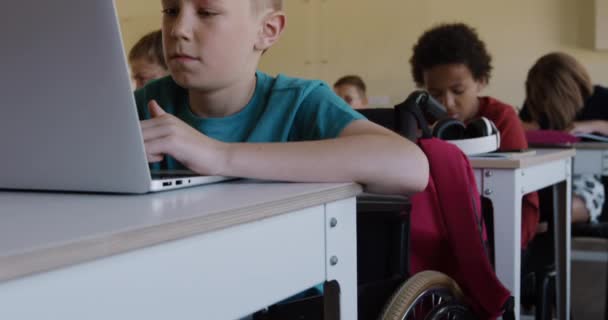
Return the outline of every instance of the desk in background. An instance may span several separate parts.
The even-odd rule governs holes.
[[[548,149],[571,148],[576,149],[576,156],[574,157],[573,172],[575,174],[595,174],[603,176],[608,176],[608,143],[602,142],[576,142],[578,143],[566,144],[534,144],[530,147],[537,148]]]
[[[520,315],[521,242],[521,219],[522,199],[523,195],[554,184],[554,198],[557,199],[554,213],[557,274],[557,311],[558,319],[568,319],[570,310],[569,296],[570,288],[570,260],[571,182],[572,158],[575,154],[574,149],[559,149],[557,150],[537,150],[537,154],[517,159],[475,158],[470,159],[475,175],[480,194],[490,199],[493,204],[494,213],[495,262],[497,275],[502,282],[512,293],[515,298],[515,314],[518,319]]]
[[[573,174],[589,174],[600,175],[602,182],[606,185],[608,181],[608,143],[602,142],[578,142],[573,144],[561,145],[535,145],[535,147],[542,148],[558,148],[571,147],[576,149],[576,154],[573,165]],[[593,244],[600,242],[605,242],[605,239],[578,237],[572,237],[572,261],[579,269],[591,266],[598,269],[597,264],[601,265],[600,269],[605,270],[608,255],[603,250],[585,250],[585,248],[595,247]],[[604,281],[600,280],[599,284],[605,284],[604,293],[604,312],[596,310],[602,305],[599,303],[590,308],[589,306],[580,307],[574,311],[575,317],[580,318],[578,315],[595,315],[603,313],[605,319],[608,319],[608,275]],[[585,285],[584,281],[589,281],[586,272],[575,271],[575,276],[579,276],[577,280],[582,280],[583,284],[577,284],[580,291]],[[597,292],[598,284],[596,281],[591,287]],[[584,228],[595,228],[600,227],[599,225],[589,225]],[[581,297],[575,297],[577,301],[581,302]],[[578,292],[576,287],[572,292]]]
[[[356,239],[356,195],[362,190],[357,184],[313,184],[261,183],[238,181],[139,196],[83,194],[0,192],[0,319],[235,319],[251,313],[324,281],[336,280],[340,286],[339,304],[342,319],[357,319]]]

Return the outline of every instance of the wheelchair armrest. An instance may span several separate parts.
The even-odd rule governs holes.
[[[411,203],[408,196],[392,196],[364,193],[357,197],[357,244],[358,276],[359,284],[369,283],[399,275],[409,275],[409,259],[408,255],[409,247],[409,215],[411,208]]]
[[[411,205],[409,197],[407,196],[383,195],[367,193],[363,193],[357,197],[357,213],[366,215],[366,214],[395,216],[405,213],[409,213],[411,209]]]

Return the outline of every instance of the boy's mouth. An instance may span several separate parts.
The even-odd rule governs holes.
[[[191,56],[184,54],[174,54],[170,56],[170,60],[174,60],[180,62],[187,62],[200,60],[196,57]]]

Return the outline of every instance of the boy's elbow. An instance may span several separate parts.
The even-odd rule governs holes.
[[[390,146],[390,154],[374,176],[374,183],[369,183],[365,185],[368,192],[384,194],[395,194],[404,195],[424,191],[428,185],[429,179],[429,165],[427,157],[424,153],[417,145],[406,139],[400,138],[397,140],[391,140],[395,143]]]
[[[409,150],[411,161],[408,160],[409,168],[405,168],[404,172],[408,175],[402,178],[407,182],[404,186],[406,189],[406,193],[410,193],[419,192],[425,190],[428,184],[429,180],[429,165],[428,160],[425,154],[416,146],[413,150]]]
[[[405,147],[400,149],[399,155],[395,159],[397,162],[394,168],[399,173],[394,175],[392,180],[396,183],[396,191],[400,194],[411,194],[425,190],[429,181],[429,165],[427,157],[419,147],[413,143],[407,141]]]

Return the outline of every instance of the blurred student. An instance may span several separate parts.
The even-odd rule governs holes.
[[[356,75],[347,75],[337,80],[334,84],[334,92],[348,103],[352,108],[357,109],[363,109],[368,107],[368,99],[366,93],[366,85],[362,79],[362,78]]]
[[[526,83],[526,96],[525,103],[519,115],[525,127],[529,129],[556,130],[566,131],[572,133],[596,133],[608,135],[608,89],[598,85],[594,86],[587,71],[574,57],[562,52],[553,52],[545,55],[538,59],[528,73]],[[601,214],[605,199],[604,188],[599,176],[587,175],[574,175],[572,181],[574,195],[572,199],[572,222],[596,221]]]
[[[147,83],[151,81],[168,75],[168,68],[163,55],[162,34],[161,29],[147,34],[140,39],[132,48],[129,53],[128,58],[131,71],[131,76],[137,90],[140,89]]]

